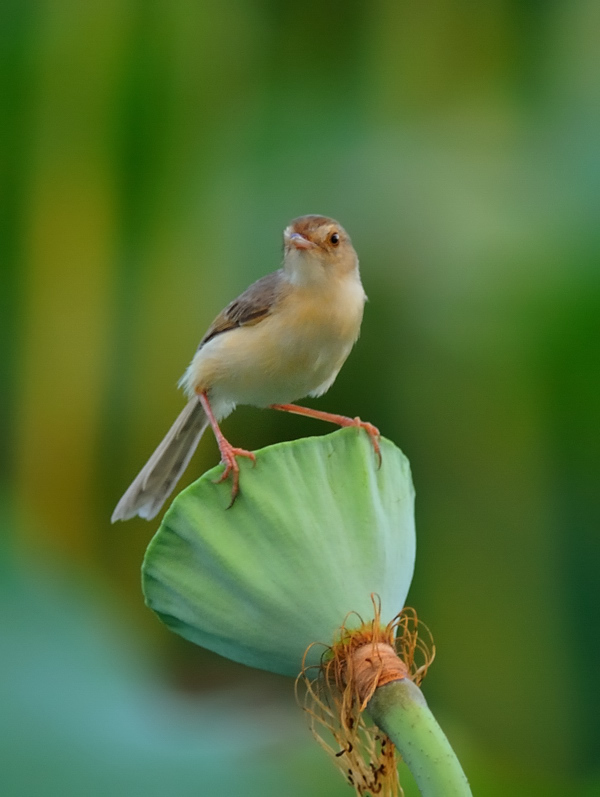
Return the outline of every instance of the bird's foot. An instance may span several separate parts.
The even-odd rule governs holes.
[[[236,458],[242,456],[252,460],[254,465],[256,461],[256,457],[254,453],[245,449],[232,446],[224,437],[219,442],[219,446],[221,454],[221,461],[226,466],[221,476],[215,482],[216,484],[225,481],[231,474],[232,478],[232,489],[231,500],[228,509],[233,505],[239,492],[239,473],[240,469]]]
[[[368,433],[378,461],[378,467],[381,467],[382,461],[381,449],[379,444],[380,436],[379,430],[371,423],[362,421],[359,417],[352,418],[345,416],[308,408],[293,404],[272,404],[271,408],[296,414],[302,415],[333,423],[341,427],[355,426],[363,429]]]
[[[358,416],[353,419],[347,419],[351,423],[342,423],[341,426],[355,426],[360,429],[361,428],[365,430],[369,436],[378,462],[378,468],[380,468],[382,463],[382,457],[380,445],[380,433],[379,429],[369,422],[362,421]]]

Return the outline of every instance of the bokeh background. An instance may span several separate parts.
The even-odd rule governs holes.
[[[139,584],[140,562],[157,522],[109,525],[113,506],[179,411],[183,400],[174,387],[209,322],[228,300],[280,262],[282,228],[294,216],[314,211],[338,218],[354,238],[369,299],[361,339],[332,389],[313,405],[369,419],[408,453],[417,489],[418,562],[410,600],[434,634],[439,654],[423,688],[480,797],[600,794],[600,698],[597,681],[600,652],[600,299],[599,152],[600,6],[592,0],[433,0],[417,3],[400,0],[307,0],[301,5],[270,0],[0,0],[0,438],[1,591],[0,721],[2,794],[8,797],[92,795],[342,795],[351,793],[308,735],[289,681],[234,665],[176,638],[144,607]],[[330,430],[318,422],[242,407],[224,425],[230,440],[247,448]],[[184,482],[217,462],[216,444],[207,434]]]

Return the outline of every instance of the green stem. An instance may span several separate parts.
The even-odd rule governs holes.
[[[423,797],[472,797],[470,787],[458,760],[447,739],[427,705],[426,701],[419,688],[406,677],[377,688],[366,709],[376,725],[388,735],[404,759],[416,782]]]

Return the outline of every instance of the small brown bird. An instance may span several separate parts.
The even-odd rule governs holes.
[[[368,431],[379,459],[378,429],[362,421],[298,406],[290,403],[306,395],[319,397],[331,386],[358,337],[366,298],[359,275],[358,258],[347,233],[335,220],[318,215],[308,215],[293,220],[284,231],[284,257],[281,269],[258,280],[223,310],[207,331],[180,383],[190,399],[171,428],[115,508],[111,520],[126,520],[136,515],[150,520],[156,515],[185,469],[209,423],[214,431],[225,468],[219,482],[232,475],[232,504],[239,490],[239,466],[235,457],[243,456],[255,460],[254,453],[231,445],[222,434],[219,424],[239,403],[267,407],[322,419],[343,426],[355,425]]]

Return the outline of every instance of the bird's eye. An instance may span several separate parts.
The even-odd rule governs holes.
[[[330,242],[333,246],[337,246],[339,244],[340,238],[339,233],[335,232],[331,234],[330,238]]]

